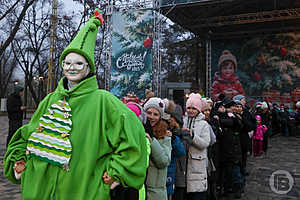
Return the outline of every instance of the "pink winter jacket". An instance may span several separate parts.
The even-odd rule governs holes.
[[[263,134],[267,131],[267,127],[266,126],[258,125],[257,125],[256,129],[256,133],[254,134],[253,139],[258,140],[263,140]]]

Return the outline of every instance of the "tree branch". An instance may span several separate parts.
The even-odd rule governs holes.
[[[26,0],[25,4],[22,10],[20,15],[17,20],[16,24],[11,32],[9,36],[2,46],[1,45],[0,52],[0,56],[2,56],[2,55],[6,49],[13,40],[17,32],[18,31],[22,21],[25,15],[27,10],[36,0],[32,0],[30,1]]]
[[[4,14],[0,17],[0,21],[6,17],[15,7],[20,1],[20,0],[16,1]]]

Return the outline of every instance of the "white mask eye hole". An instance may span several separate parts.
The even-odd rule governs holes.
[[[62,65],[63,69],[68,70],[71,68],[72,65],[74,69],[77,70],[81,70],[86,66],[88,66],[88,63],[87,63],[80,61],[73,63],[69,61],[65,61],[65,59],[62,63]]]

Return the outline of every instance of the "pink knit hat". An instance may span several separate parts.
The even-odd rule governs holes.
[[[202,112],[208,110],[210,110],[210,106],[209,105],[206,101],[202,100],[203,104],[202,108]]]
[[[256,120],[260,120],[261,122],[261,116],[260,115],[256,115],[255,119],[256,117]]]
[[[143,109],[140,105],[134,102],[130,102],[126,104],[129,109],[134,112],[139,119],[143,124],[145,124],[147,119],[146,114]]]
[[[200,112],[201,112],[203,106],[202,97],[201,98],[200,94],[191,93],[189,96],[189,97],[186,103],[186,108],[190,107],[194,107],[195,108]]]
[[[224,50],[222,54],[219,59],[218,64],[219,69],[221,68],[221,64],[226,61],[230,61],[234,63],[233,64],[235,65],[235,71],[237,67],[237,62],[236,57],[232,54],[231,53],[229,50]]]
[[[135,104],[127,104],[127,107],[134,112],[137,116],[138,118],[140,116],[141,112],[140,108]]]

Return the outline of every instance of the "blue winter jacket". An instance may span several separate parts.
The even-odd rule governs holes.
[[[172,195],[174,192],[174,187],[176,170],[176,158],[178,158],[183,156],[187,153],[186,152],[185,148],[179,137],[175,136],[175,139],[173,140],[172,141],[171,162],[169,166],[168,165],[167,176],[167,184],[166,182],[167,189],[167,193],[168,195]]]

